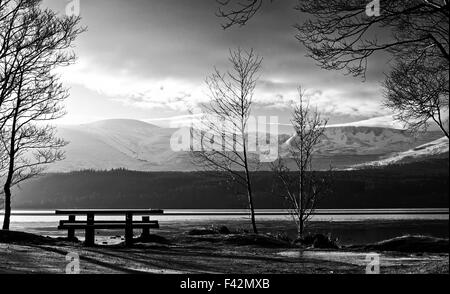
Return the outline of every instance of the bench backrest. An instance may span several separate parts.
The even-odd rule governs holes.
[[[89,214],[100,215],[123,215],[127,214],[140,215],[159,215],[164,214],[164,211],[160,209],[60,209],[55,211],[55,215],[85,215]]]

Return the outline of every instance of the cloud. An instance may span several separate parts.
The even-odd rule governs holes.
[[[254,97],[255,109],[266,113],[273,112],[288,121],[293,102],[297,101],[297,87],[301,86],[308,91],[312,103],[328,115],[349,120],[386,115],[386,110],[379,107],[381,99],[379,82],[385,65],[378,57],[371,58],[367,81],[363,84],[360,79],[344,76],[342,72],[321,70],[312,59],[305,57],[305,50],[295,38],[296,32],[292,25],[301,21],[301,15],[292,8],[292,3],[288,1],[275,1],[266,7],[245,26],[223,30],[220,25],[221,20],[214,15],[218,5],[215,1],[205,0],[192,1],[158,0],[99,0],[81,2],[81,13],[83,24],[89,28],[76,42],[79,59],[73,66],[64,69],[62,74],[69,85],[78,85],[127,106],[151,110],[154,116],[164,113],[176,114],[208,100],[204,80],[212,71],[214,66],[225,71],[228,66],[228,50],[238,47],[255,49],[263,58],[261,77]],[[58,0],[45,0],[47,2],[63,9],[65,4]],[[107,110],[98,108],[98,116],[108,116]],[[81,107],[67,109],[69,113],[79,111]],[[98,99],[97,94],[91,98]]]
[[[316,107],[321,112],[333,115],[344,115],[362,117],[368,117],[386,115],[387,111],[381,107],[381,102],[382,98],[377,87],[369,84],[359,84],[333,85],[324,85],[320,88],[308,88],[302,87],[301,90],[305,92],[305,96],[309,99],[311,106]],[[255,96],[254,102],[264,107],[279,109],[292,110],[294,104],[298,104],[299,94],[299,84],[288,82],[284,82],[264,80],[258,84]]]
[[[81,85],[86,88],[108,97],[123,104],[148,109],[170,109],[176,111],[187,111],[191,107],[197,106],[208,101],[208,90],[203,80],[196,82],[189,79],[164,77],[149,77],[131,71],[127,69],[115,68],[104,68],[93,59],[84,57],[80,59],[78,63],[60,72],[67,83]],[[315,106],[322,112],[334,115],[345,115],[363,117],[379,116],[387,113],[381,107],[379,89],[372,84],[357,83],[349,82],[348,84],[334,85],[324,85],[319,88],[304,88],[307,96],[310,100],[311,105]],[[293,104],[297,103],[299,84],[292,82],[263,77],[258,83],[254,96],[254,103],[260,108],[284,110],[290,113]]]
[[[395,119],[393,115],[388,115],[384,116],[376,117],[370,119],[353,122],[340,124],[336,124],[328,125],[328,127],[347,126],[361,126],[378,127],[389,128],[400,129],[404,129],[404,124],[401,122]]]
[[[81,85],[86,88],[111,98],[124,104],[145,108],[167,108],[175,110],[186,110],[187,105],[192,104],[197,104],[206,101],[206,90],[203,84],[195,84],[188,80],[184,80],[179,78],[151,78],[132,73],[127,70],[108,70],[103,68],[93,61],[86,58],[81,60],[76,64],[60,72],[67,83]]]

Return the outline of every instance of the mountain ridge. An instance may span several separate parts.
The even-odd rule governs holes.
[[[67,158],[48,166],[49,172],[63,172],[86,169],[93,169],[104,170],[116,168],[124,168],[145,171],[193,171],[197,169],[192,163],[189,153],[184,151],[176,152],[171,149],[170,140],[177,129],[160,127],[143,121],[128,119],[111,119],[73,126],[58,126],[58,135],[70,142],[65,148]],[[353,126],[343,126],[326,128],[322,142],[318,145],[316,159],[318,163],[318,169],[328,167],[329,163],[335,161],[337,168],[346,167],[366,161],[374,161],[395,153],[406,151],[439,138],[439,132],[430,132],[422,134],[416,139],[403,130],[375,127]],[[287,156],[287,142],[295,137],[284,134],[279,134],[279,151],[281,156]]]

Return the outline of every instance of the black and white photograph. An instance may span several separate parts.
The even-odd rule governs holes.
[[[27,0],[0,0],[0,277],[18,274],[49,274],[66,279],[69,275],[150,274],[154,277],[168,277],[167,287],[213,293],[239,289],[277,289],[285,277],[297,282],[309,276],[326,283],[328,276],[351,276],[420,274],[424,276],[449,275],[449,0]]]

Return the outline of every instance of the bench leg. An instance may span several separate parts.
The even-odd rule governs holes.
[[[126,216],[125,236],[125,242],[126,246],[131,246],[133,242],[133,232],[132,223],[133,215],[129,213],[127,213]]]
[[[75,240],[75,229],[71,228],[69,228],[68,231],[68,240]],[[75,215],[69,215],[69,222],[75,222]]]
[[[143,228],[142,231],[141,238],[144,238],[145,239],[150,237],[150,229],[148,228]],[[142,222],[145,223],[149,223],[150,221],[150,217],[148,216],[143,216],[142,218]]]
[[[95,242],[95,231],[93,227],[88,227],[94,225],[94,215],[92,214],[88,214],[87,217],[87,224],[88,226],[85,231],[85,245],[88,246],[93,246]]]

